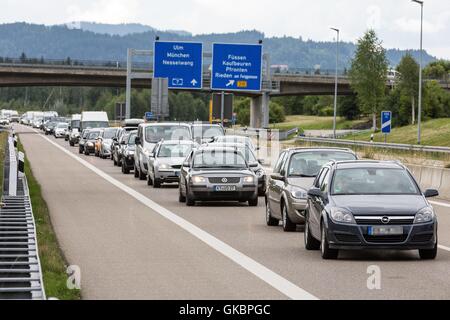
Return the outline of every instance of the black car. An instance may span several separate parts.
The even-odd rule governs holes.
[[[86,143],[89,133],[92,130],[90,129],[84,129],[81,134],[80,136],[79,145],[79,152],[80,154],[84,153],[84,147]]]
[[[308,205],[306,211],[306,219],[304,236],[306,249],[311,250],[321,249],[323,259],[337,259],[339,250],[372,249],[418,250],[421,259],[434,259],[437,254],[437,219],[433,209],[426,198],[438,196],[438,191],[430,189],[423,193],[412,175],[405,166],[396,162],[366,161],[345,161],[341,162],[331,162],[324,166],[315,180],[314,185],[308,192]]]
[[[123,149],[122,147],[121,152],[121,161],[122,173],[127,174],[131,173],[129,172],[134,169],[134,163],[135,143],[135,139],[137,135],[137,130],[130,132],[130,134],[126,136],[128,138],[122,142]]]
[[[123,128],[119,130],[122,131],[118,137],[113,138],[112,148],[112,152],[111,157],[115,166],[119,166],[119,168],[122,164],[122,152],[125,147],[126,147],[129,136],[130,133],[128,132],[123,131]]]
[[[194,206],[196,201],[231,201],[248,202],[250,206],[258,206],[258,180],[256,176],[249,166],[243,154],[234,148],[208,147],[203,147],[192,151],[185,161],[181,169],[179,188],[179,202],[185,202],[189,206]]]
[[[86,138],[85,139],[84,150],[84,154],[88,156],[89,155],[92,153],[95,153],[95,144],[97,141],[102,131],[101,129],[94,129],[90,130]]]

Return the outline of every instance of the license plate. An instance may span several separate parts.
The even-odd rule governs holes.
[[[236,186],[214,186],[214,191],[219,192],[223,192],[236,191]]]
[[[404,231],[403,227],[393,226],[383,226],[377,227],[379,226],[375,227],[368,227],[368,235],[373,236],[393,235],[402,235]]]

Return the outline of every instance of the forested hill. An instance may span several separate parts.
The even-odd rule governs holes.
[[[271,64],[285,64],[292,68],[312,68],[318,64],[323,69],[333,69],[335,65],[335,42],[319,42],[288,37],[278,37],[266,38],[263,33],[256,31],[243,31],[235,33],[198,35],[193,36],[188,33],[158,31],[154,29],[144,32],[130,34],[124,31],[122,36],[105,33],[96,33],[79,29],[70,28],[66,26],[47,26],[22,23],[0,24],[0,57],[18,57],[24,52],[28,58],[63,59],[67,58],[83,60],[103,60],[122,61],[126,60],[126,48],[148,49],[152,48],[156,34],[163,40],[199,41],[205,43],[205,50],[209,52],[212,42],[256,43],[263,38],[265,52],[269,53],[271,58]],[[353,43],[342,43],[340,48],[341,66],[348,68],[356,47]],[[407,50],[388,49],[387,56],[391,65],[396,66]],[[423,60],[426,64],[436,59],[426,53]],[[417,58],[418,50],[410,51]],[[120,28],[120,24],[114,28]],[[128,25],[122,25],[124,29]]]

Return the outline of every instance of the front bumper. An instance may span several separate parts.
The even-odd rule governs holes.
[[[196,200],[203,201],[217,201],[222,200],[227,201],[247,201],[254,198],[258,196],[257,185],[236,185],[236,191],[226,191],[222,192],[214,191],[214,186],[200,185],[196,185],[190,184],[188,191],[191,197]]]
[[[384,249],[405,250],[428,249],[433,249],[436,243],[437,227],[437,222],[433,222],[429,223],[412,225],[400,225],[403,229],[403,235],[387,236],[372,236],[368,235],[368,231],[369,225],[353,225],[336,223],[328,219],[327,238],[328,236],[330,248],[335,249],[351,250],[364,249]]]
[[[308,204],[307,199],[298,199],[290,198],[288,201],[287,209],[289,217],[292,222],[296,224],[304,224],[305,222],[305,211],[306,209]]]
[[[90,152],[90,153],[94,153],[95,151],[95,145],[91,145],[85,144],[84,147],[84,149]]]
[[[121,158],[119,153],[119,158],[120,158],[127,169],[134,169],[134,164],[135,164],[134,160],[134,156],[133,155],[123,156]]]
[[[56,132],[53,134],[57,137],[65,137],[66,135],[66,133],[64,132]]]
[[[179,182],[180,176],[180,169],[168,169],[166,170],[155,170],[155,172],[154,174],[156,179],[159,179],[163,181],[161,182]]]

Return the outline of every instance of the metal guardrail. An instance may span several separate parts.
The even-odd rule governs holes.
[[[296,140],[301,141],[317,143],[323,143],[345,145],[352,145],[362,147],[370,147],[392,149],[398,150],[413,151],[422,152],[445,153],[450,153],[450,147],[427,146],[403,144],[385,143],[371,142],[352,140],[334,139],[326,138],[304,137],[297,137]]]
[[[11,196],[11,183],[3,185],[9,187],[3,192],[2,203],[0,210],[0,299],[14,299],[33,300],[46,299],[42,276],[37,244],[35,223],[29,194],[27,181],[25,175],[21,173],[17,174],[17,167],[16,170],[16,184],[15,195]],[[5,161],[5,170],[8,174],[8,180],[15,179],[10,173],[15,170],[10,170],[12,166],[17,165],[17,158],[15,164],[11,161]],[[7,156],[15,151],[14,145],[10,140],[7,146]]]

